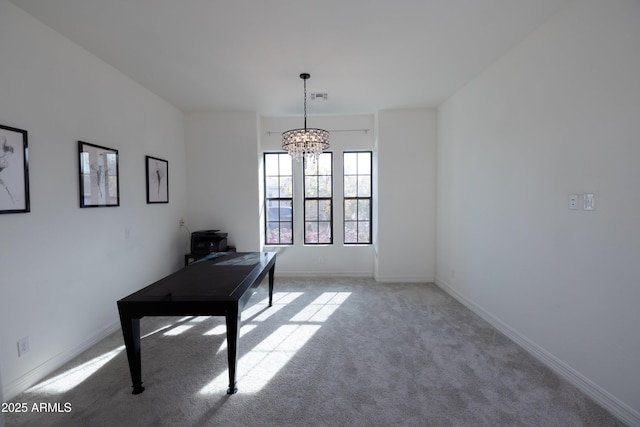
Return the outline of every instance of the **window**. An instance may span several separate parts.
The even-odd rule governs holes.
[[[326,152],[318,157],[317,161],[304,160],[304,244],[333,244],[332,197],[333,197],[332,186],[332,153]]]
[[[372,152],[344,152],[344,175],[343,179],[344,185],[344,244],[372,244]]]
[[[265,243],[271,245],[293,245],[293,185],[292,162],[291,156],[285,153],[264,153],[265,204]]]

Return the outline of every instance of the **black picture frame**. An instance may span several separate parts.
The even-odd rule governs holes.
[[[26,130],[0,125],[0,214],[15,213],[25,213],[30,212],[29,176],[28,161],[28,134]]]
[[[145,156],[146,174],[146,188],[147,204],[165,203],[169,203],[169,186],[168,181],[169,177],[168,172],[168,161],[166,160],[150,156]]]
[[[119,159],[118,150],[105,147],[78,140],[79,182],[79,196],[81,208],[98,207],[112,207],[119,206],[120,202],[119,193]]]

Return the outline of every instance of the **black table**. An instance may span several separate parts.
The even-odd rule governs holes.
[[[140,318],[147,316],[225,316],[227,329],[229,380],[228,394],[237,393],[236,383],[237,349],[241,311],[252,294],[249,290],[258,286],[268,272],[269,276],[269,306],[272,306],[273,284],[276,254],[272,252],[212,254],[122,299],[117,302],[121,324],[133,386],[133,394],[143,393],[141,373]]]

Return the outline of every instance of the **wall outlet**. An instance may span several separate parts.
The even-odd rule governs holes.
[[[17,343],[18,352],[18,356],[20,357],[26,353],[29,352],[30,348],[29,337],[25,337],[20,339]]]
[[[578,194],[570,194],[569,197],[569,209],[572,210],[577,210],[578,208],[578,198],[579,198]]]
[[[180,218],[179,221],[179,226],[182,227],[185,225],[184,219]]]

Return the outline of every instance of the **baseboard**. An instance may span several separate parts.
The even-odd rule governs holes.
[[[372,273],[368,271],[296,271],[276,271],[276,277],[337,277],[356,277],[373,278],[376,282],[393,283],[434,283],[434,277],[416,276],[390,276],[372,275]]]
[[[415,276],[407,275],[405,276],[401,275],[375,275],[374,278],[377,282],[390,283],[434,283],[434,277],[420,276]]]
[[[282,277],[361,277],[370,278],[372,277],[372,273],[368,271],[341,271],[337,272],[329,271],[319,271],[315,272],[311,271],[278,271],[276,268],[275,278]]]
[[[446,281],[436,277],[435,284],[490,324],[522,348],[579,389],[619,419],[630,426],[640,426],[640,413],[627,405],[564,362],[506,324],[449,285]]]
[[[51,373],[114,332],[120,329],[120,322],[116,321],[97,332],[79,344],[65,351],[46,361],[17,379],[6,385],[3,391],[5,401],[8,401],[37,383]]]

